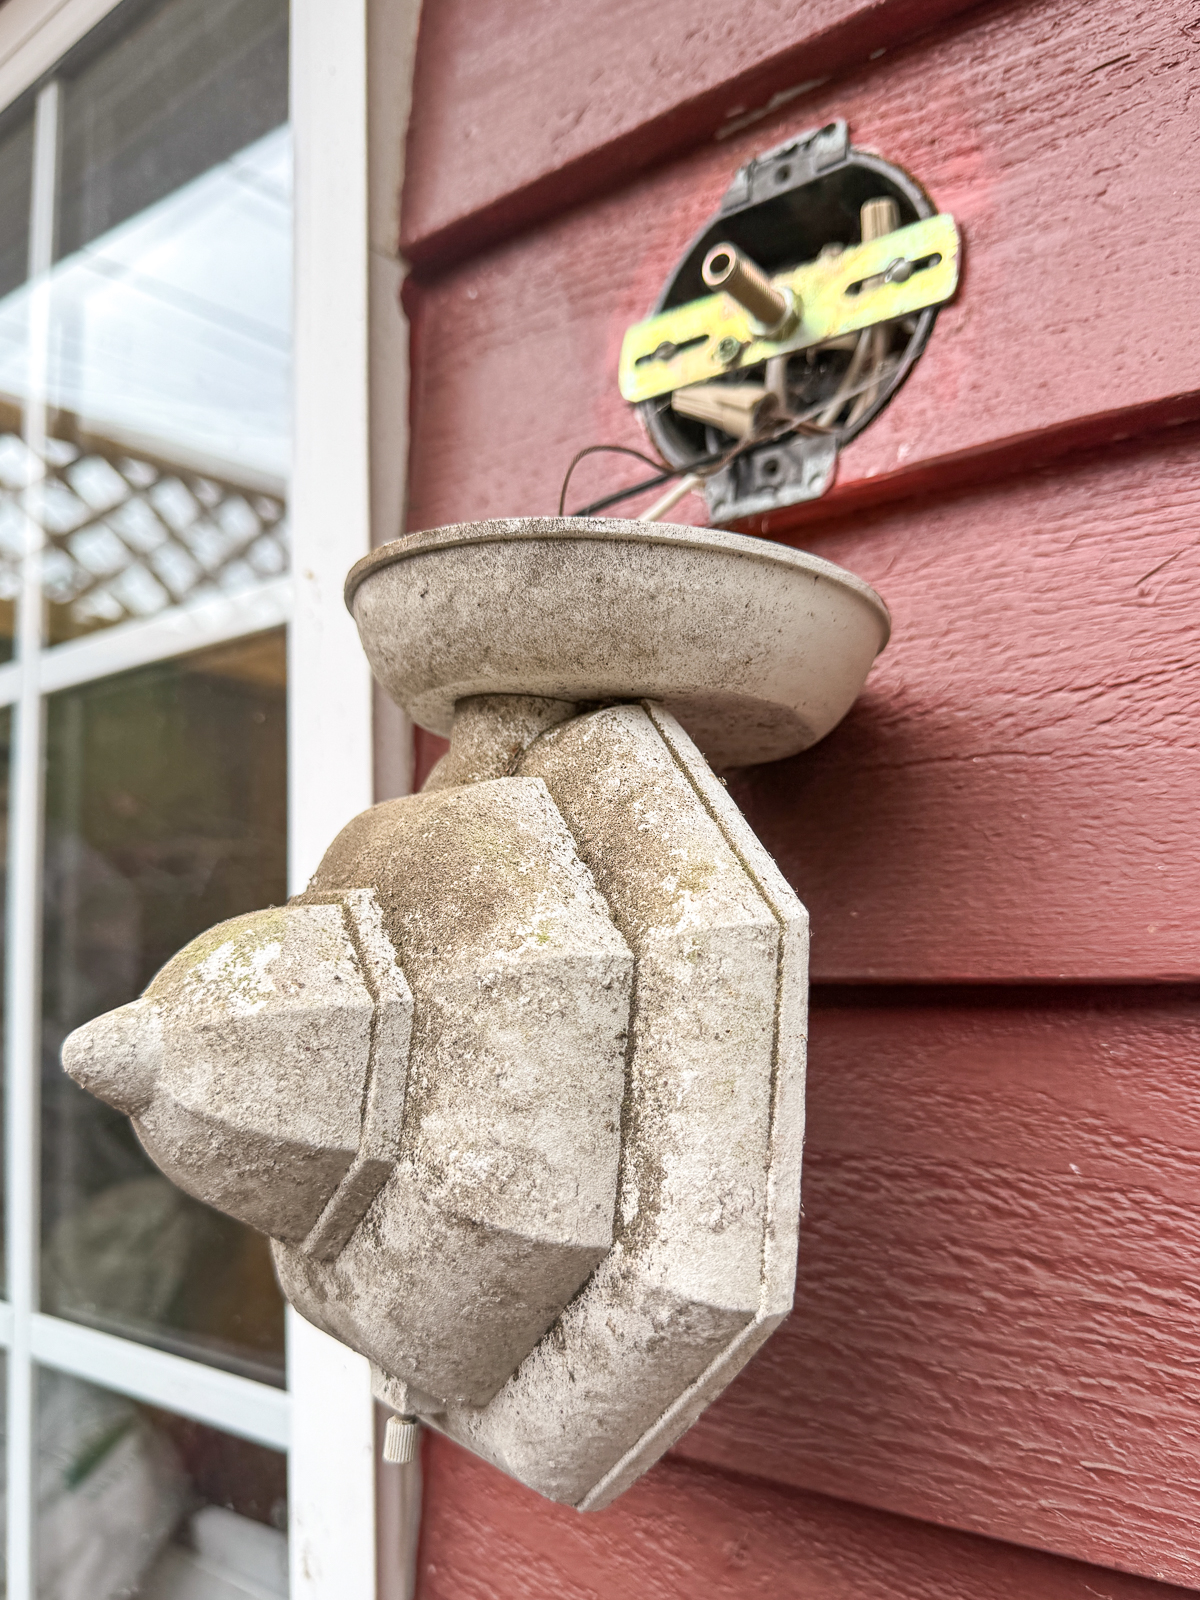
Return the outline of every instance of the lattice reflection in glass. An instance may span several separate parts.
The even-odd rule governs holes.
[[[31,456],[13,422],[13,414],[20,415],[16,408],[5,404],[2,409],[8,414],[0,419],[0,606],[5,618],[4,633],[11,642],[14,609],[21,583],[21,560],[25,546],[27,522],[24,497],[29,484],[36,477]]]
[[[0,601],[16,597],[26,511],[36,514],[45,534],[41,581],[48,606],[50,643],[125,622],[147,618],[174,606],[245,591],[286,572],[289,563],[286,503],[282,494],[161,459],[91,435],[77,442],[56,438],[47,441],[44,481],[36,491],[30,489],[38,474],[28,448],[16,432],[0,432]]]

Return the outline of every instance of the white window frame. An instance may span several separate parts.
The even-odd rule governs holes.
[[[27,552],[14,661],[0,668],[0,706],[12,706],[14,778],[10,792],[8,900],[5,1174],[8,1300],[0,1304],[0,1345],[7,1353],[7,1600],[35,1600],[35,1378],[38,1366],[56,1369],[288,1453],[291,1600],[376,1600],[376,1548],[374,1411],[366,1362],[288,1311],[286,1392],[37,1311],[40,862],[45,695],[56,690],[284,624],[288,625],[289,884],[300,889],[338,828],[375,799],[370,676],[340,594],[345,571],[373,545],[401,532],[406,459],[407,333],[399,307],[398,204],[419,0],[291,0],[291,117],[295,155],[294,469],[289,493],[293,573],[233,598],[209,601],[50,648],[41,644],[36,533]],[[0,9],[0,110],[36,83],[120,0],[8,0]],[[37,93],[31,266],[31,351],[37,356],[37,318],[45,319],[57,129],[57,85],[52,78]],[[25,435],[35,449],[45,429],[35,358]],[[416,1531],[408,1517],[408,1549],[389,1552],[388,1567],[412,1570]],[[389,786],[399,793],[412,766],[392,753]],[[399,742],[408,731],[393,712],[388,733]],[[411,1475],[402,1498],[411,1507],[416,1491]]]

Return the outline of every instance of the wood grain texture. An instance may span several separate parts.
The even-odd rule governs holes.
[[[894,610],[894,635],[850,717],[828,740],[802,756],[734,778],[734,796],[813,914],[813,974],[824,980],[1004,981],[1190,979],[1200,975],[1200,856],[1195,847],[1200,770],[1200,621],[1193,601],[1200,572],[1198,434],[1176,429],[1145,449],[1128,445],[988,488],[863,516],[814,542],[816,550],[876,583]]]
[[[585,1516],[548,1503],[433,1434],[424,1449],[424,1508],[417,1600],[729,1600],[990,1600],[1184,1600],[1178,1589],[844,1505],[817,1495],[792,1493],[671,1462],[660,1465],[607,1511]]]
[[[969,5],[972,0],[811,0],[801,8],[781,0],[760,0],[752,6],[719,0],[700,11],[688,0],[662,0],[654,6],[623,0],[585,7],[538,0],[440,0],[422,11],[406,178],[402,249],[415,262],[443,261],[612,188],[631,174],[725,131],[763,120],[770,107],[798,99],[814,82],[933,26]]]
[[[945,994],[849,1006],[819,1005],[812,1017],[808,1136],[796,1311],[754,1362],[676,1448],[687,1457],[1200,1588],[1200,1390],[1196,1384],[1200,1293],[1200,1080],[1194,1070],[1200,1033],[1200,995],[1145,991],[1122,999],[1069,995],[955,1001]]]
[[[737,164],[787,134],[839,114],[849,117],[854,137],[909,168],[963,224],[967,249],[960,297],[940,314],[929,348],[888,410],[844,452],[832,499],[786,518],[787,526],[850,504],[924,489],[948,473],[977,474],[1059,448],[1200,413],[1200,320],[1186,314],[1181,287],[1191,281],[1200,233],[1200,209],[1192,203],[1192,176],[1200,151],[1200,56],[1191,1],[1029,2],[968,13],[945,30],[787,107],[786,113],[696,152],[408,292],[417,324],[410,527],[419,528],[481,516],[553,511],[564,468],[577,449],[596,442],[644,443],[638,421],[616,392],[617,357],[623,330],[647,311],[678,254],[713,207]],[[574,504],[638,478],[637,465],[598,459],[580,469]]]

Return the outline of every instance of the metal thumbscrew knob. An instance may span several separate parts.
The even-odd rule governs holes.
[[[713,291],[723,290],[741,305],[762,327],[769,335],[781,336],[794,323],[799,309],[792,296],[774,288],[765,271],[728,241],[716,245],[708,252],[701,269],[703,281]]]
[[[393,1415],[387,1419],[382,1455],[385,1462],[392,1464],[408,1464],[416,1458],[420,1431],[419,1421],[414,1417]]]

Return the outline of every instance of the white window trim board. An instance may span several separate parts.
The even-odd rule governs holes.
[[[294,345],[294,423],[291,519],[295,597],[289,640],[289,884],[293,893],[304,886],[333,835],[372,800],[369,677],[339,593],[346,568],[369,548],[367,135],[365,90],[367,41],[365,2],[330,7],[326,0],[292,0],[291,89],[295,168]],[[289,1459],[289,1551],[291,1600],[374,1600],[376,1585],[372,1406],[368,1365],[288,1311],[288,1384],[293,1406],[293,1451]]]
[[[118,4],[120,0],[5,0],[0,16],[0,108],[7,106],[51,70],[62,57]]]
[[[295,423],[291,513],[295,594],[289,638],[289,877],[293,891],[303,887],[338,829],[374,800],[371,679],[341,592],[347,568],[373,546],[401,533],[407,454],[408,336],[399,304],[398,208],[420,0],[361,0],[335,7],[326,0],[292,0],[292,114],[295,155]],[[374,1407],[366,1362],[289,1312],[288,1377],[293,1409],[289,1491],[291,1600],[375,1600],[376,1574]],[[415,1527],[401,1561],[410,1594],[415,1576]],[[408,731],[392,718],[388,733],[401,737]],[[329,1415],[340,1417],[340,1427],[329,1437]]]

